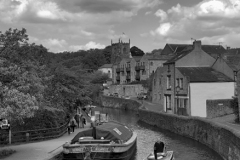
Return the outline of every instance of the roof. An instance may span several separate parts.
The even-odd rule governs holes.
[[[201,47],[203,51],[204,51],[213,57],[216,58],[220,55],[222,55],[226,53],[227,52],[225,48],[223,46],[219,45],[202,45]]]
[[[177,53],[177,52],[181,52],[182,50],[188,46],[191,46],[188,44],[168,44],[173,51]]]
[[[240,48],[230,48],[232,49],[227,49],[227,54],[236,55],[240,55]]]
[[[240,55],[224,55],[224,57],[223,58],[230,68],[231,68],[236,71],[238,71],[240,68]]]
[[[209,67],[177,67],[178,70],[185,76],[189,77],[190,82],[233,82],[233,80],[222,73],[215,70]]]
[[[170,59],[166,62],[165,63],[165,64],[172,63],[173,63],[180,59],[192,51],[193,50],[185,50],[181,52],[176,54],[175,56]]]
[[[98,68],[112,68],[113,64],[105,64],[102,66]]]

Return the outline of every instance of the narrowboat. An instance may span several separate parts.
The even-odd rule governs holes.
[[[136,150],[137,134],[125,125],[112,121],[110,121],[96,126],[92,126],[91,128],[86,128],[79,132],[70,142],[66,142],[63,146],[63,160],[130,160],[134,154]]]

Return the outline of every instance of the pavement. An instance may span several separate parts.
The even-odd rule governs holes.
[[[0,150],[9,148],[15,150],[16,152],[8,157],[4,158],[4,160],[48,160],[55,156],[56,155],[62,152],[62,145],[66,142],[71,140],[78,132],[82,130],[82,128],[75,128],[75,132],[74,132],[69,135],[66,133],[62,136],[58,138],[44,141],[38,142],[29,143],[25,144],[14,145],[10,145],[5,147],[1,147],[1,149]],[[85,126],[86,127],[90,127],[90,123],[88,121]]]

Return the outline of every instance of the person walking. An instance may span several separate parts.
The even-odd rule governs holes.
[[[67,127],[67,131],[69,135],[71,132],[70,122],[69,122]]]
[[[77,127],[76,119],[75,121],[74,117],[72,117],[70,122],[71,124],[70,123],[72,130],[73,133],[76,125]]]
[[[78,129],[80,127],[79,122],[80,124],[80,116],[81,115],[77,114],[74,116],[75,121],[76,121]]]

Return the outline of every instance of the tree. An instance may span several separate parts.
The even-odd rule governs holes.
[[[131,47],[130,51],[132,56],[143,56],[145,53],[140,49],[135,46]]]
[[[45,87],[41,76],[45,76],[42,73],[43,67],[41,67],[36,59],[34,62],[30,55],[30,51],[33,51],[31,47],[27,42],[28,36],[25,29],[19,30],[16,29],[12,30],[11,28],[3,34],[1,33],[0,37],[0,41],[3,46],[0,52],[0,95],[1,99],[0,106],[0,117],[7,117],[13,120],[19,120],[21,121],[25,118],[34,116],[35,111],[38,110],[39,106],[43,99],[42,93],[43,93]]]
[[[88,53],[83,59],[82,64],[83,62],[83,67],[87,69],[92,69],[96,70],[97,69],[104,64],[106,64],[106,61],[104,56],[101,51],[102,50],[96,49],[92,49],[88,51]]]
[[[106,63],[109,64],[111,63],[111,56],[112,52],[111,51],[112,47],[110,46],[105,47],[102,51],[102,53],[105,57]]]

